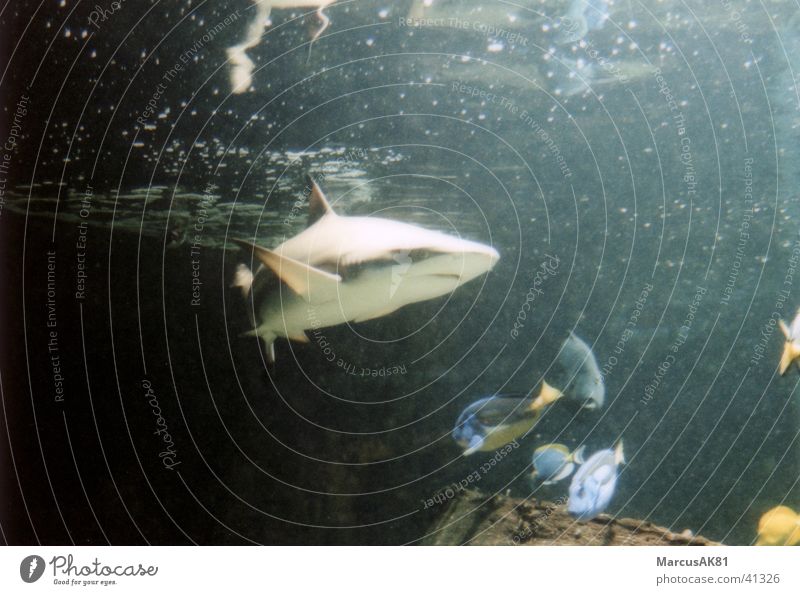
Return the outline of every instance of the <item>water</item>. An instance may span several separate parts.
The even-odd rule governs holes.
[[[571,329],[590,344],[605,375],[607,407],[593,413],[556,404],[535,430],[474,486],[484,492],[559,499],[569,484],[536,488],[527,481],[533,448],[548,441],[600,450],[623,438],[627,457],[609,513],[700,533],[733,545],[752,543],[759,515],[779,502],[798,508],[797,371],[776,375],[782,344],[775,317],[791,320],[798,303],[795,281],[797,234],[797,18],[792,3],[612,3],[608,20],[575,43],[558,44],[560,21],[569,3],[435,2],[407,25],[410,3],[361,1],[329,5],[330,28],[308,49],[318,25],[313,15],[274,10],[272,25],[250,53],[256,63],[251,91],[232,96],[224,49],[238,41],[252,12],[247,2],[128,3],[93,26],[89,7],[66,5],[44,14],[23,2],[1,22],[23,41],[3,81],[8,137],[16,114],[20,136],[6,175],[2,224],[4,294],[3,417],[11,448],[5,454],[3,533],[13,543],[412,543],[423,538],[442,509],[424,502],[474,472],[491,453],[464,458],[449,435],[460,411],[473,400],[498,392],[528,392],[549,376],[559,347]],[[323,329],[306,344],[278,340],[276,366],[266,366],[258,340],[238,336],[248,329],[246,304],[229,284],[243,255],[231,240],[244,237],[272,247],[305,228],[304,176],[313,173],[339,214],[386,216],[490,244],[502,253],[495,269],[445,298],[416,304],[371,322]],[[554,256],[560,265],[530,293],[541,264]],[[55,365],[63,379],[63,400],[55,400]],[[29,96],[24,116],[14,105]]]

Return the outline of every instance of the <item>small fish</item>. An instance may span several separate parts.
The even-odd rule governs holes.
[[[532,461],[534,469],[531,478],[542,478],[542,485],[550,485],[558,482],[570,476],[574,470],[576,465],[584,464],[583,454],[586,447],[582,446],[572,452],[565,446],[561,444],[548,444],[536,448],[533,454]]]
[[[759,522],[758,529],[758,539],[755,545],[764,546],[792,546],[800,544],[800,516],[790,508],[785,506],[777,506],[763,514]]]
[[[594,453],[578,470],[573,477],[569,490],[568,512],[577,519],[583,521],[591,520],[600,514],[606,509],[612,498],[615,490],[617,478],[617,466],[625,462],[622,441],[620,441],[614,450],[607,449]]]
[[[603,377],[594,354],[586,343],[571,332],[569,336],[564,342],[556,359],[564,374],[562,381],[557,383],[570,400],[578,402],[582,407],[589,409],[598,409],[604,405],[605,391]]]
[[[452,435],[454,439],[464,450],[463,455],[467,456],[479,451],[493,451],[523,435],[535,425],[544,407],[554,402],[562,396],[561,392],[544,382],[538,397],[515,395],[496,395],[478,400],[464,409],[457,420]]]
[[[797,313],[790,327],[785,324],[783,320],[779,320],[779,325],[785,337],[785,342],[779,369],[780,374],[783,375],[789,367],[793,361],[797,362],[798,367],[800,367],[800,338],[800,309]]]

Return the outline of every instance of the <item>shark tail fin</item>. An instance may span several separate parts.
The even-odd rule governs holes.
[[[787,340],[785,343],[780,362],[779,371],[782,376],[793,362],[800,356],[800,345],[793,341]]]
[[[243,264],[238,264],[231,286],[232,287],[236,287],[241,290],[243,297],[247,297],[251,289],[254,277],[250,268]]]
[[[621,438],[615,448],[614,455],[615,465],[625,464],[627,462],[624,455],[623,442]]]

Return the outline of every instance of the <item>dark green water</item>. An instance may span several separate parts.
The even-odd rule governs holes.
[[[555,404],[528,437],[475,484],[483,492],[558,499],[569,484],[537,489],[526,479],[534,446],[552,441],[599,451],[624,438],[627,457],[609,513],[692,531],[732,544],[751,544],[760,514],[779,503],[799,507],[797,370],[776,374],[783,340],[776,319],[792,320],[798,301],[798,93],[793,83],[800,43],[792,4],[712,3],[614,3],[609,21],[578,44],[557,44],[551,27],[567,3],[444,2],[433,5],[430,20],[459,16],[461,25],[405,26],[409,4],[357,0],[328,7],[332,25],[307,53],[316,22],[275,11],[272,28],[251,54],[258,63],[251,92],[230,96],[225,54],[251,13],[247,2],[126,4],[97,28],[88,24],[89,8],[3,13],[0,23],[21,44],[1,85],[9,136],[21,95],[29,97],[0,212],[3,330],[4,534],[7,543],[229,543],[400,544],[423,539],[440,509],[425,501],[478,470],[493,453],[462,457],[449,432],[465,405],[495,392],[528,391],[550,375],[559,346],[572,329],[590,344],[605,375],[607,407],[593,413]],[[247,329],[246,305],[229,283],[242,256],[230,239],[250,236],[271,247],[304,229],[303,179],[314,174],[340,214],[386,216],[493,244],[502,255],[495,269],[444,299],[416,304],[373,322],[325,329],[307,345],[278,340],[276,366],[266,366],[257,340],[238,338]],[[242,19],[212,36],[157,98],[154,111],[137,124],[170,64],[237,8]],[[540,266],[551,255],[560,261],[523,321],[518,317]],[[170,434],[172,468],[166,467],[151,400],[155,396]],[[63,377],[64,399],[55,399],[54,365]]]

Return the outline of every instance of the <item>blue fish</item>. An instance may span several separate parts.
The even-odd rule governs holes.
[[[561,444],[548,444],[536,448],[532,457],[533,473],[531,477],[541,479],[544,486],[556,483],[568,477],[574,471],[576,463],[580,465],[584,462],[583,454],[586,447],[582,446],[572,452],[565,446]]]
[[[563,395],[544,381],[539,396],[535,397],[518,394],[496,395],[475,401],[462,411],[457,420],[452,435],[454,439],[464,450],[463,454],[467,456],[479,451],[493,451],[525,434],[536,424],[543,409]]]
[[[563,376],[556,384],[561,387],[568,399],[575,402],[588,409],[597,409],[602,408],[605,398],[605,388],[603,376],[594,354],[588,344],[571,332],[569,336],[564,342],[556,359],[563,372]]]
[[[613,497],[617,480],[617,466],[625,462],[622,441],[620,441],[614,450],[607,449],[594,453],[578,470],[572,480],[569,490],[568,512],[578,520],[587,521],[592,519],[604,512]]]

